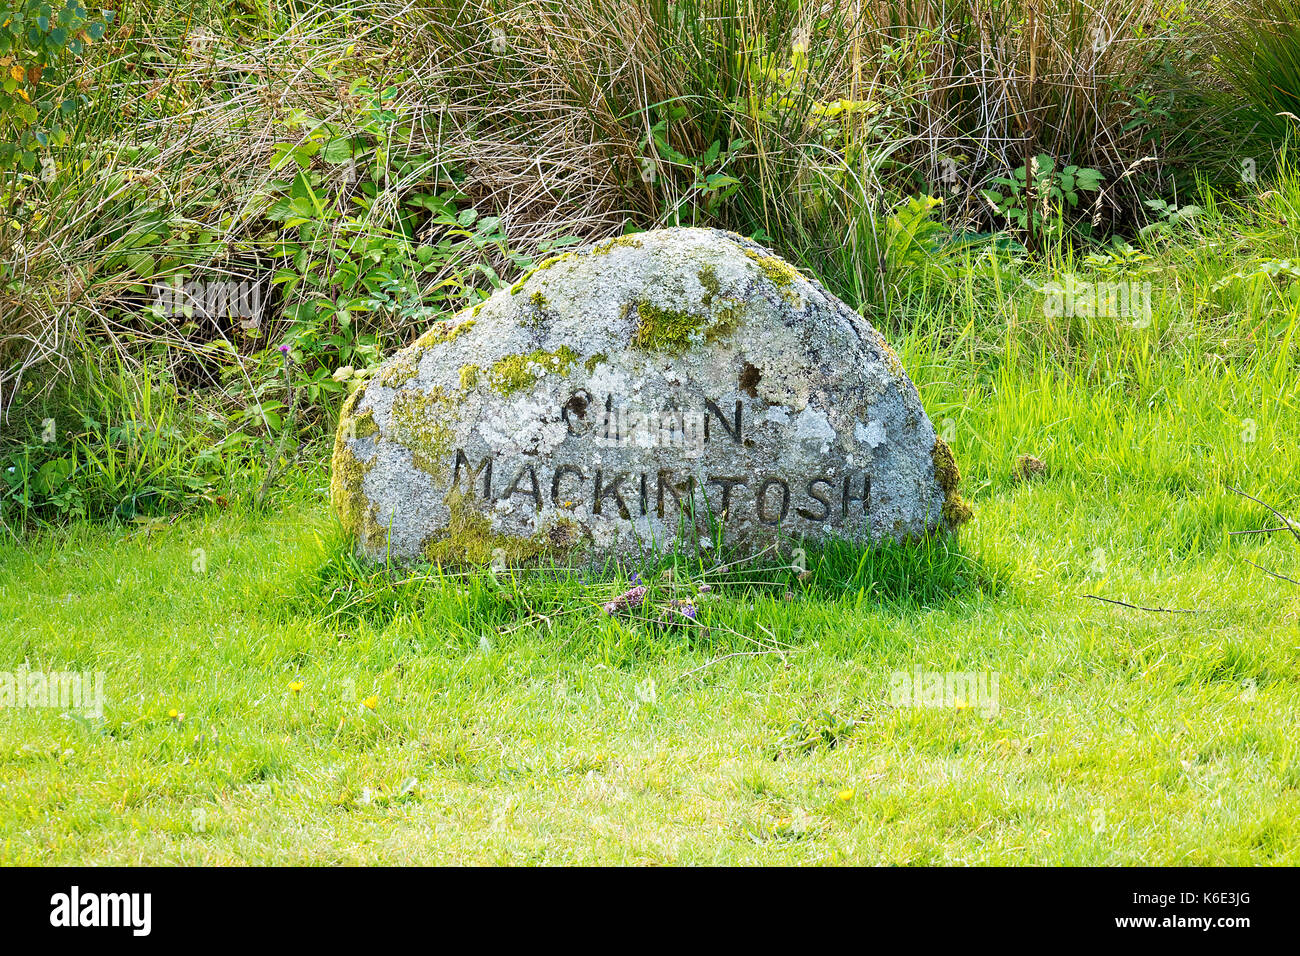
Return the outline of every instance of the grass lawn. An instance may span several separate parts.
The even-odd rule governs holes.
[[[322,471],[302,472],[261,517],[242,505],[129,528],[75,524],[0,546],[0,661],[44,671],[104,671],[104,716],[67,716],[57,707],[0,711],[0,863],[851,863],[1300,864],[1300,589],[1249,564],[1297,577],[1298,544],[1288,534],[1228,535],[1278,522],[1229,483],[1293,513],[1300,489],[1293,463],[1300,429],[1294,356],[1296,288],[1268,278],[1213,285],[1263,255],[1296,256],[1294,229],[1268,229],[1269,208],[1216,234],[1212,210],[1201,236],[1144,266],[1156,287],[1151,322],[1051,319],[1020,280],[983,272],[892,339],[961,463],[976,516],[957,542],[813,555],[804,578],[776,559],[727,571],[676,564],[671,576],[643,571],[656,599],[691,596],[700,606],[695,627],[604,614],[599,606],[628,586],[624,576],[376,571],[354,563],[327,508]],[[917,671],[995,676],[998,706],[895,706],[892,675]],[[1010,477],[1016,455],[1040,456],[1048,473],[1025,483]],[[1300,185],[1271,200],[1295,222]],[[1190,614],[1137,610],[1088,599],[1087,594]]]
[[[826,555],[805,582],[776,567],[713,576],[695,629],[607,618],[599,608],[622,584],[538,576],[370,576],[347,559],[321,495],[306,487],[269,518],[223,512],[129,532],[80,527],[0,552],[3,659],[46,670],[106,671],[104,719],[69,719],[57,709],[11,709],[0,715],[0,860],[6,863],[461,862],[1300,863],[1297,589],[1248,565],[1244,558],[1289,572],[1287,541],[1225,542],[1225,528],[1263,525],[1262,510],[1220,489],[1064,475],[1015,486],[1005,481],[975,495],[978,517],[956,547],[939,543],[910,551]],[[998,674],[998,707],[891,707],[891,674],[915,669]],[[1199,614],[1152,613],[1089,601],[1085,593]],[[681,569],[658,589],[691,593],[700,576]],[[1104,435],[1071,432],[1072,440],[1102,442]],[[1136,418],[1160,417],[1130,403]]]

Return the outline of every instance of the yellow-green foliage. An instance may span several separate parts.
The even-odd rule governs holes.
[[[496,361],[488,372],[488,382],[493,389],[504,396],[532,385],[540,374],[553,373],[565,374],[580,355],[566,345],[552,351],[537,350],[531,353],[508,356]]]
[[[954,456],[948,444],[941,437],[936,437],[932,453],[935,478],[945,496],[942,512],[943,519],[949,530],[954,530],[972,517],[972,510],[959,493],[960,472]]]
[[[478,385],[481,369],[476,364],[468,364],[461,367],[459,374],[459,378],[461,387],[464,391],[468,391],[474,388]]]

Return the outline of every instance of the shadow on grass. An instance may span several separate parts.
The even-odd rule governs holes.
[[[697,624],[696,610],[765,600],[781,604],[797,615],[799,608],[851,606],[889,614],[907,614],[937,609],[954,601],[981,601],[999,594],[1009,579],[1009,569],[990,564],[965,552],[956,539],[941,536],[903,543],[888,541],[869,548],[839,540],[805,548],[795,541],[777,543],[755,555],[744,556],[717,548],[689,554],[678,551],[649,556],[632,566],[615,563],[583,568],[550,566],[503,570],[443,567],[429,564],[378,565],[357,557],[340,535],[326,544],[321,565],[300,580],[282,606],[287,616],[341,628],[362,622],[381,630],[403,616],[419,622],[422,629],[461,636],[457,643],[473,643],[475,634],[490,635],[532,621],[563,632],[575,625],[598,628],[610,625],[678,634],[681,627]]]

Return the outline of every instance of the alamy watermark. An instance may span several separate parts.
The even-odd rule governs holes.
[[[894,707],[921,707],[963,709],[970,708],[979,710],[987,717],[996,716],[999,706],[999,672],[924,671],[919,666],[910,671],[894,671],[891,676],[890,701]]]
[[[229,318],[246,331],[252,331],[260,326],[263,314],[264,296],[261,284],[251,280],[191,281],[182,282],[178,276],[169,281],[154,283],[153,313],[158,316],[178,316],[208,318]]]
[[[103,717],[105,672],[48,671],[30,670],[25,665],[12,672],[0,671],[0,708],[50,708],[81,711],[87,716]]]
[[[572,434],[592,439],[597,445],[607,447],[664,448],[680,449],[687,458],[702,455],[708,430],[708,410],[671,408],[660,410],[617,406],[611,396],[607,396],[603,406],[593,402],[585,390],[574,395],[565,406],[563,415]],[[593,415],[592,404],[601,410]]]
[[[1151,282],[1128,281],[1090,282],[1070,279],[1065,282],[1049,281],[1040,288],[1044,296],[1044,314],[1051,318],[1067,317],[1132,319],[1135,326],[1144,327],[1151,322]]]

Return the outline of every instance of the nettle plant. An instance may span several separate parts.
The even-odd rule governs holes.
[[[0,171],[17,167],[26,172],[34,172],[46,151],[67,141],[63,125],[74,115],[83,101],[77,92],[69,90],[69,64],[84,51],[86,45],[101,39],[114,11],[104,11],[102,18],[92,18],[85,6],[75,0],[60,5],[36,0],[20,2],[0,2]]]
[[[1105,176],[1097,170],[1069,164],[1058,171],[1055,161],[1048,154],[1038,154],[1031,162],[1032,182],[1027,190],[1026,166],[1022,165],[1015,168],[1010,176],[994,177],[991,181],[993,188],[981,189],[981,194],[997,213],[1018,229],[1027,231],[1032,203],[1036,223],[1048,234],[1060,234],[1064,229],[1066,212],[1077,209],[1084,193],[1097,193]]]

